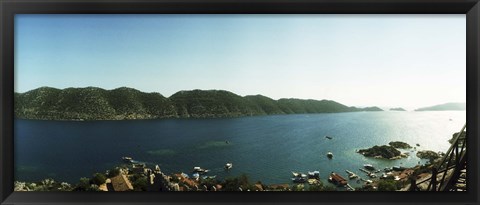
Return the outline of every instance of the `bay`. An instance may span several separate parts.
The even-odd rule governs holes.
[[[413,146],[420,144],[417,150],[429,150],[446,152],[450,145],[448,141],[454,133],[460,131],[466,120],[466,111],[442,111],[402,112],[387,111],[383,112],[364,112],[313,114],[279,115],[231,118],[203,119],[173,119],[109,121],[50,121],[14,119],[15,181],[37,181],[48,178],[75,184],[82,177],[90,177],[96,172],[103,172],[122,163],[121,157],[130,156],[149,165],[159,164],[163,172],[168,174],[184,172],[190,174],[195,165],[211,170],[210,175],[216,175],[219,179],[244,173],[248,175],[252,182],[260,181],[267,184],[291,183],[291,171],[303,172],[319,170],[321,179],[325,182],[331,171],[345,175],[346,168],[365,178],[365,174],[357,170],[368,163],[379,169],[400,165],[410,167],[427,162],[416,157],[416,150],[400,150],[411,153],[409,157],[396,160],[375,159],[362,156],[355,150],[386,144],[392,141],[403,141]],[[233,162],[233,169],[226,171],[222,167],[228,162]],[[335,156],[330,161],[326,156],[326,152],[332,152]],[[331,140],[324,137],[331,136]]]

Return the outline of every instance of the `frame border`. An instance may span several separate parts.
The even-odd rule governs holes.
[[[149,0],[98,0],[0,0],[0,39],[1,84],[0,92],[0,204],[144,204],[205,204],[218,203],[243,204],[248,203],[277,204],[281,203],[298,204],[324,203],[329,204],[424,204],[431,203],[440,204],[479,204],[478,194],[480,181],[478,177],[479,149],[478,133],[480,112],[478,108],[479,104],[480,78],[479,68],[480,28],[480,9],[479,0],[297,0]],[[199,192],[180,193],[172,192],[113,193],[47,192],[13,192],[14,159],[13,132],[14,48],[14,14],[28,14],[38,14],[194,14],[358,14],[466,14],[466,24],[467,34],[466,38],[467,94],[467,120],[472,126],[467,130],[470,143],[467,143],[470,174],[467,175],[468,191],[464,193],[448,192],[448,194],[436,192],[407,193],[389,192],[330,192],[326,193],[296,192],[285,194],[281,192],[241,192],[225,192],[221,193]]]

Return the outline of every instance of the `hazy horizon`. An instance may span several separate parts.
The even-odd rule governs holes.
[[[129,87],[145,92],[157,92],[167,97],[181,90],[226,90],[242,96],[260,94],[276,100],[284,98],[331,100],[350,106],[363,107],[367,106],[417,108],[452,102],[466,102],[466,38],[465,15],[149,15],[64,15],[20,14],[15,16],[15,92],[21,93],[44,86],[62,89],[69,87],[98,87],[109,90],[121,87]]]

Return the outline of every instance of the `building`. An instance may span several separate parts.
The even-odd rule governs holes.
[[[107,186],[109,191],[131,191],[134,189],[131,183],[126,175],[122,174],[118,175],[118,176],[111,178],[111,181],[110,186],[108,183]]]

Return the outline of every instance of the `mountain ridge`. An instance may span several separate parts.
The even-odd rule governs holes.
[[[276,100],[260,94],[241,96],[227,90],[181,90],[167,97],[157,92],[146,93],[132,88],[122,87],[110,90],[96,87],[72,88],[59,89],[50,87],[41,87],[22,93],[15,93],[15,106],[14,110],[16,118],[48,120],[109,120],[142,119],[183,118],[209,118],[255,116],[260,115],[291,114],[328,113],[370,111],[384,111],[377,107],[356,108],[347,106],[331,100],[322,100],[287,98],[283,98]]]

